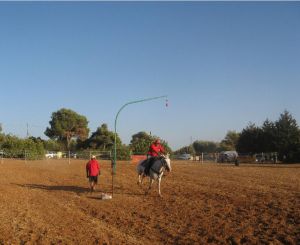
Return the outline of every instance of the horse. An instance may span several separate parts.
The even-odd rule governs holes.
[[[149,171],[149,176],[150,180],[149,187],[145,194],[148,194],[151,188],[153,182],[156,180],[158,181],[158,192],[160,197],[162,196],[160,188],[161,180],[165,170],[166,170],[171,173],[171,162],[168,155],[165,156],[163,155],[155,159]],[[137,168],[138,178],[138,185],[142,184],[143,180],[143,179],[146,175],[144,172],[145,168],[145,164],[147,160],[141,160],[138,164],[136,170]]]

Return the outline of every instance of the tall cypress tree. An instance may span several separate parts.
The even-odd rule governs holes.
[[[277,131],[277,138],[276,142],[280,159],[289,162],[300,160],[299,158],[298,160],[300,149],[300,131],[296,121],[289,112],[285,110],[280,116],[280,117],[275,123]]]

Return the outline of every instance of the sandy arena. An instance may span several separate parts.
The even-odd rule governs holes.
[[[156,182],[149,195],[143,195],[148,185],[147,179],[142,187],[138,186],[135,165],[127,162],[118,162],[116,175],[114,181],[114,195],[112,200],[100,200],[101,192],[110,193],[111,189],[110,163],[101,161],[102,173],[96,193],[89,193],[88,184],[85,174],[85,161],[76,160],[69,163],[63,160],[37,161],[30,162],[6,160],[0,166],[0,244],[142,244],[300,244],[300,165],[241,165],[237,167],[228,164],[194,163],[178,161],[172,161],[173,171],[162,179],[162,198],[158,197]]]

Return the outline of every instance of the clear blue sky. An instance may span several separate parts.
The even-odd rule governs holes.
[[[123,142],[128,144],[133,134],[142,131],[151,132],[167,141],[173,150],[189,144],[195,140],[221,141],[229,130],[240,131],[252,122],[260,126],[266,118],[275,121],[286,108],[300,124],[300,2],[124,2],[0,2],[0,83],[1,87],[0,102],[0,119],[5,133],[11,133],[22,137],[26,137],[26,123],[29,123],[29,135],[46,137],[43,133],[48,125],[52,112],[67,107],[88,118],[90,131],[94,131],[103,123],[107,123],[110,130],[113,130],[115,116],[120,107],[129,101],[168,94],[169,107],[165,106],[164,99],[131,105],[121,112],[118,122],[118,132]]]

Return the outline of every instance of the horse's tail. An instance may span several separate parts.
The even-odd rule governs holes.
[[[143,160],[140,160],[137,165],[136,168],[137,172],[139,175],[143,173],[144,169],[144,167],[142,165]]]

